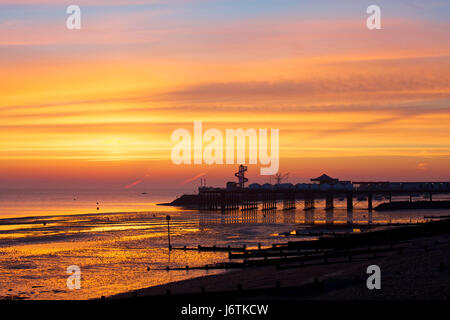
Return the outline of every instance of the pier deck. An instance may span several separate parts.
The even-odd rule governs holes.
[[[404,196],[409,197],[409,202],[412,204],[415,197],[424,196],[428,198],[426,201],[433,202],[433,196],[446,194],[450,196],[450,182],[427,182],[413,183],[407,182],[397,183],[381,182],[383,183],[365,182],[355,182],[344,186],[326,186],[326,188],[321,185],[296,185],[286,184],[279,187],[276,186],[271,189],[259,188],[211,188],[205,187],[199,188],[198,201],[198,205],[199,209],[211,210],[222,210],[222,211],[239,209],[245,211],[258,209],[258,204],[261,204],[261,210],[271,210],[276,209],[279,202],[282,203],[282,210],[292,210],[296,208],[297,201],[304,201],[304,209],[309,210],[315,208],[315,200],[320,198],[325,199],[325,210],[332,210],[334,207],[334,199],[339,198],[346,199],[346,207],[349,211],[353,210],[355,199],[359,202],[367,202],[367,210],[372,211],[374,201],[386,200],[391,203],[393,197]]]

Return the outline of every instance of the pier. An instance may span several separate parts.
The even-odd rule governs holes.
[[[349,212],[353,210],[356,198],[358,203],[366,202],[368,212],[373,211],[373,201],[386,200],[391,203],[394,196],[408,197],[412,204],[414,197],[424,196],[432,203],[434,195],[445,194],[450,194],[450,182],[362,182],[340,181],[325,174],[317,178],[311,179],[311,183],[299,183],[294,185],[290,183],[266,184],[261,185],[255,183],[245,186],[246,179],[243,174],[247,169],[241,165],[238,176],[239,183],[228,182],[226,188],[216,188],[203,186],[199,188],[198,201],[198,208],[206,210],[217,210],[226,211],[239,209],[243,211],[256,210],[259,204],[263,211],[277,209],[278,202],[282,203],[282,210],[292,210],[296,208],[297,201],[304,201],[304,210],[310,210],[315,208],[315,199],[325,199],[325,210],[333,210],[335,199],[346,200],[346,207]]]

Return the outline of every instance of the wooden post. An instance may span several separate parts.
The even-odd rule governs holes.
[[[169,251],[172,249],[171,245],[170,236],[170,225],[169,220],[170,222],[170,216],[168,215],[166,216],[168,231],[168,247]]]

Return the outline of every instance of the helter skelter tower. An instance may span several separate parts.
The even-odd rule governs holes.
[[[245,172],[248,170],[247,166],[240,165],[239,167],[239,171],[234,175],[238,178],[238,182],[237,186],[240,188],[244,188],[246,182],[248,182],[248,180],[245,176]]]

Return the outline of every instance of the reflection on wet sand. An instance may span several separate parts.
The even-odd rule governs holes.
[[[134,289],[220,272],[215,270],[195,270],[167,272],[163,271],[167,266],[173,268],[229,261],[227,254],[210,252],[168,252],[167,247],[167,211],[151,211],[104,214],[92,214],[50,217],[11,218],[0,220],[0,281],[3,285],[0,289],[0,296],[18,295],[28,299],[49,299],[96,298]],[[237,210],[225,213],[217,212],[202,212],[187,210],[173,210],[170,214],[170,234],[172,245],[179,247],[212,246],[228,246],[237,247],[245,245],[249,248],[285,242],[287,236],[312,238],[317,231],[330,226],[337,232],[350,232],[360,228],[356,225],[396,222],[410,223],[424,220],[429,211],[423,212],[370,213],[365,210],[348,211],[342,208],[327,210],[316,208],[304,211],[302,207],[295,210]],[[79,265],[82,271],[82,290],[68,290],[66,286],[66,268],[71,265]],[[432,214],[448,214],[448,210]]]

